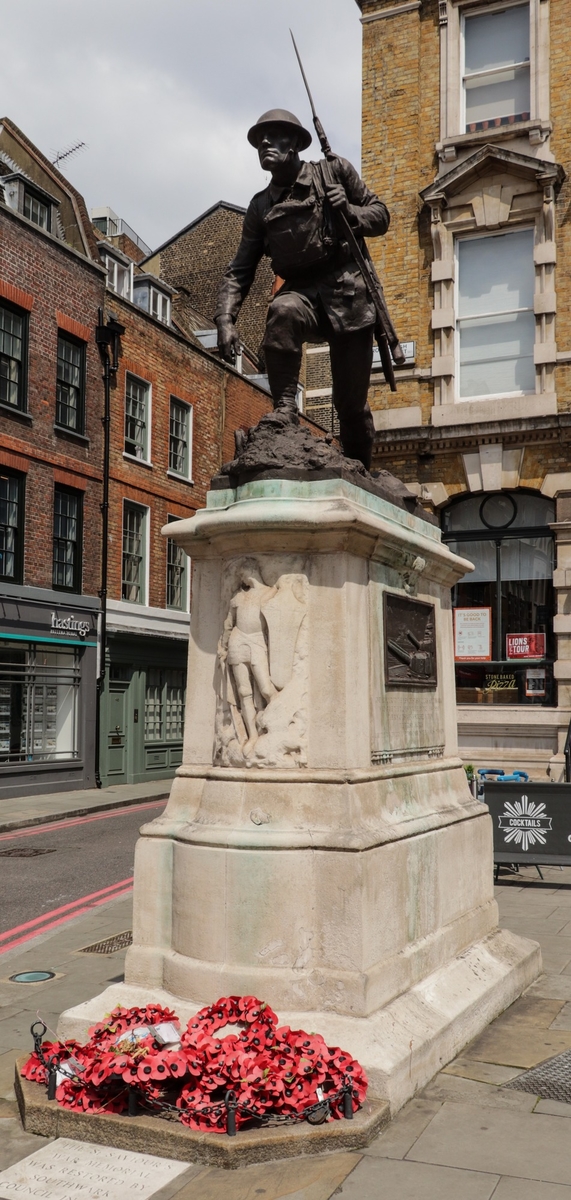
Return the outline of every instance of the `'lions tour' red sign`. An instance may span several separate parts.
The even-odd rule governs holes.
[[[506,658],[511,659],[521,658],[525,659],[532,658],[541,658],[545,656],[545,633],[529,633],[525,634],[506,634]]]

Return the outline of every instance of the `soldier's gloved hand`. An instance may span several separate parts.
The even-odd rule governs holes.
[[[216,323],[218,334],[218,347],[221,357],[226,361],[233,364],[240,351],[240,339],[233,320],[231,316],[224,315],[216,318]]]
[[[352,212],[345,190],[341,184],[329,184],[326,188],[327,197],[334,210],[341,213],[350,221]]]

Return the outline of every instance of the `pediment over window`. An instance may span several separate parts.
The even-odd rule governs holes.
[[[558,164],[491,145],[485,145],[475,152],[420,193],[425,203],[446,211],[445,221],[448,226],[473,225],[477,227],[496,228],[513,220],[521,220],[530,215],[544,203],[546,189],[558,190],[566,176],[563,167]]]

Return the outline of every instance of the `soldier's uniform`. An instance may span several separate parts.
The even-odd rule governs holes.
[[[242,237],[236,256],[225,273],[219,292],[216,317],[228,315],[235,319],[253,281],[258,263],[264,254],[271,258],[274,273],[286,280],[270,302],[264,339],[262,344],[274,407],[294,407],[304,342],[328,342],[330,347],[334,405],[340,420],[340,436],[345,454],[369,466],[375,430],[367,398],[372,360],[373,337],[376,313],[363,279],[347,244],[335,230],[334,217],[325,198],[326,183],[341,184],[349,202],[349,220],[358,239],[385,234],[390,222],[388,209],[364,183],[353,166],[341,157],[325,163],[303,162],[296,180],[290,188],[280,189],[272,183],[253,197],[245,217]],[[264,122],[263,117],[248,135],[254,145],[257,131]]]

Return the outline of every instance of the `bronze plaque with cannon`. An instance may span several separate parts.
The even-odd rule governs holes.
[[[384,645],[385,683],[388,688],[398,687],[435,688],[437,683],[436,662],[435,613],[434,605],[390,592],[384,592]]]

